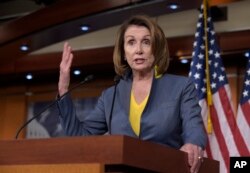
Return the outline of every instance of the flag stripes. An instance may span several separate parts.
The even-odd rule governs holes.
[[[212,124],[212,131],[208,133],[208,144],[205,152],[208,157],[220,161],[220,173],[229,173],[230,156],[241,156],[245,154],[249,154],[249,143],[247,147],[246,139],[243,134],[248,133],[248,132],[241,130],[238,126],[232,104],[230,88],[228,82],[225,70],[220,55],[220,51],[216,41],[215,33],[213,28],[213,24],[208,10],[208,14],[203,15],[206,8],[202,4],[197,26],[197,30],[195,34],[195,40],[193,45],[194,49],[192,56],[192,61],[190,67],[189,77],[194,81],[199,97],[199,103],[202,109],[202,116],[205,129],[209,128],[208,119],[210,116]],[[210,89],[212,92],[212,104],[210,107],[207,103],[208,94],[207,93]],[[238,120],[246,119],[245,116],[241,116]],[[250,111],[247,107],[245,111]],[[209,72],[208,76],[205,72]],[[207,66],[210,69],[206,69]],[[250,74],[250,68],[249,70],[249,76]],[[242,114],[244,113],[242,108]]]

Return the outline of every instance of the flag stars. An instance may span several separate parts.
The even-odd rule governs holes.
[[[192,72],[190,71],[188,75],[189,75],[190,78],[192,76]]]
[[[218,62],[215,62],[214,65],[215,68],[217,68],[219,64]]]
[[[204,31],[204,18],[203,20],[204,15],[200,14],[200,18],[196,26],[197,26],[197,31],[195,34],[195,40],[193,44],[194,50],[192,54],[193,59],[190,68],[191,66],[191,70],[189,74],[189,75],[194,81],[199,92],[199,97],[201,98],[205,98],[206,96],[208,80],[205,79],[210,75],[210,79],[209,86],[212,90],[214,93],[220,87],[227,83],[227,80],[224,68],[220,58],[221,57],[215,37],[214,38],[215,33],[214,31],[211,17],[208,16],[207,21],[207,26]],[[206,58],[208,58],[208,65],[205,65],[206,61],[205,63]],[[209,70],[206,70],[205,66],[209,66]],[[205,41],[208,43],[207,47],[206,49]],[[207,38],[206,36],[204,32],[208,32],[207,33]],[[250,74],[250,68],[249,70],[249,76]],[[250,79],[249,81],[249,86],[250,84]]]
[[[195,41],[193,44],[194,48],[195,47],[197,46],[197,42]]]
[[[206,88],[204,87],[202,87],[201,90],[204,94],[206,92]]]
[[[223,62],[221,58],[219,53],[220,51],[216,41],[215,34],[211,17],[209,11],[207,14],[207,22],[202,14],[203,10],[203,4],[201,10],[200,18],[203,17],[203,19],[199,19],[199,22],[202,22],[202,26],[196,29],[200,32],[200,37],[195,39],[197,39],[197,45],[195,50],[197,56],[193,57],[194,65],[190,69],[193,75],[192,77],[193,81],[199,85],[198,91],[199,101],[205,101],[204,106],[202,104],[202,114],[203,118],[207,116],[208,104],[206,101],[208,97],[208,94],[205,94],[211,89],[213,96],[213,104],[218,106],[217,101],[222,102],[223,106],[227,105],[231,111],[230,99],[228,98],[225,99],[221,94],[221,88],[224,88],[226,91],[223,91],[225,96],[230,95],[230,91],[231,90],[227,91],[227,86],[228,84],[227,77],[225,72],[225,68],[223,66]],[[248,101],[250,97],[250,63],[247,69],[248,75],[245,77],[248,77],[248,89],[243,89],[244,93],[244,97],[240,102],[241,105]],[[205,51],[200,48],[200,46],[203,42],[203,36],[207,29],[204,30],[203,22],[206,22],[208,27],[210,28],[208,35],[207,40],[208,45]],[[214,106],[216,107],[210,113],[211,115],[220,117],[223,116],[227,116],[227,110],[223,110],[223,108]],[[222,169],[228,168],[227,162],[221,159],[222,164],[225,168]],[[200,79],[198,80],[195,79],[194,74],[200,72]],[[198,71],[198,63],[202,64],[203,69]],[[197,57],[200,53],[205,55],[203,59]],[[227,136],[227,132],[224,128],[222,131],[223,135]],[[207,79],[206,85],[203,81],[204,78],[208,78]],[[209,59],[208,60],[209,65],[205,63],[205,59]],[[208,119],[203,119],[206,124]],[[224,122],[222,122],[221,127],[223,128]],[[214,142],[209,141],[212,146]],[[220,142],[215,144],[220,146]],[[207,70],[204,68],[208,66],[209,67]],[[241,97],[243,98],[243,92]],[[216,129],[213,129],[214,133]],[[233,148],[230,145],[229,148]],[[220,140],[219,138],[215,140]],[[209,50],[212,49],[212,52]],[[205,69],[207,72],[206,74]],[[210,80],[209,78],[210,75]],[[231,130],[233,129],[228,129]]]
[[[213,82],[211,85],[211,88],[216,88],[216,83]]]
[[[215,41],[214,39],[210,41],[211,46],[212,45],[216,42]]]
[[[197,62],[196,68],[198,69],[202,69],[202,64],[198,63]]]
[[[248,75],[250,75],[250,69],[248,69],[247,72]]]
[[[195,56],[195,52],[193,50],[192,55],[193,56]]]
[[[212,76],[213,76],[213,79],[216,79],[217,75],[218,74],[214,72]]]
[[[224,81],[225,77],[226,76],[221,75],[217,78],[219,78],[219,81]]]
[[[250,80],[246,80],[245,83],[246,86],[249,86],[250,84]]]
[[[213,55],[213,50],[209,50],[209,55]]]
[[[249,58],[245,74],[244,84],[241,97],[240,103],[243,104],[250,101],[250,92],[249,94],[250,90],[250,60]]]
[[[203,59],[204,57],[204,55],[200,53],[199,56],[198,54],[199,59]]]
[[[201,27],[201,22],[198,22],[197,24],[197,28]]]
[[[218,52],[215,53],[215,58],[220,58],[220,53]]]
[[[244,90],[243,95],[243,97],[247,97],[248,95],[248,91]]]
[[[195,79],[200,79],[200,74],[199,73],[195,73],[194,76]]]

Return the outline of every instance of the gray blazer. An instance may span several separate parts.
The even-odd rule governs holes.
[[[120,80],[117,87],[111,122],[111,125],[109,126],[110,113],[114,90],[115,87],[113,86],[105,90],[99,98],[95,108],[89,115],[87,115],[83,122],[80,122],[76,115],[74,107],[69,95],[57,100],[60,114],[60,120],[66,134],[71,136],[80,135],[100,135],[110,131],[111,134],[120,134],[151,141],[172,147],[178,149],[185,143],[191,143],[200,146],[204,148],[206,144],[206,135],[201,116],[201,109],[199,105],[196,90],[192,82],[188,78],[174,75],[165,74],[160,78],[154,78],[148,101],[142,114],[141,121],[140,135],[138,137],[132,129],[129,120],[129,112],[130,98],[132,83],[132,79],[131,75]]]

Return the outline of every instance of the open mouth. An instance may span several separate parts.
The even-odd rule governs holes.
[[[137,64],[141,64],[145,62],[146,60],[142,58],[137,58],[133,61]]]

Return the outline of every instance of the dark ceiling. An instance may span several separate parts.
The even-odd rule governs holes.
[[[20,82],[24,79],[23,74],[31,72],[42,76],[47,81],[51,76],[53,81],[58,75],[58,69],[61,54],[57,52],[40,55],[30,55],[31,52],[58,42],[84,34],[81,30],[74,29],[84,23],[86,23],[91,26],[91,32],[119,24],[130,15],[137,14],[146,14],[151,16],[155,16],[172,13],[174,12],[166,7],[171,3],[176,3],[181,7],[178,11],[193,9],[198,9],[202,1],[200,0],[191,0],[187,1],[177,0],[97,0],[48,0],[44,1],[34,0],[18,0],[25,2],[29,1],[30,7],[19,11],[16,15],[0,12],[1,17],[0,34],[0,85],[14,85]],[[113,73],[112,62],[112,46],[105,48],[97,48],[93,50],[85,50],[76,52],[76,59],[73,66],[79,68],[84,67],[86,73],[97,72],[101,73],[105,72],[109,73]],[[219,38],[222,45],[222,51],[235,52],[248,48],[245,46],[235,45],[230,45],[226,44],[228,39],[236,39],[235,42],[242,42],[243,40],[244,45],[249,43],[248,39],[244,37],[250,31],[242,31],[229,34],[220,34]],[[169,39],[170,53],[172,57],[176,56],[177,52],[181,49],[184,55],[190,55],[192,50],[193,35],[179,38],[173,38]],[[24,52],[20,51],[19,48],[23,43],[30,47],[30,51]],[[11,1],[1,1],[0,6],[0,10],[2,4],[11,3]],[[79,57],[85,57],[84,59]]]
[[[89,1],[79,0],[61,0],[25,16],[13,21],[2,25],[0,29],[1,32],[0,37],[0,49],[3,54],[4,52],[4,57],[1,57],[1,64],[9,63],[11,60],[15,60],[17,56],[22,56],[24,53],[10,52],[8,48],[16,48],[18,49],[21,44],[26,44],[30,46],[30,51],[28,53],[57,42],[83,34],[82,30],[74,29],[85,23],[91,26],[91,32],[94,31],[119,24],[131,15],[140,13],[155,16],[174,12],[166,6],[170,3],[170,1],[158,0],[93,0]],[[171,3],[179,4],[181,1],[181,7],[179,11],[197,8],[201,5],[201,0],[184,1],[172,0]]]

